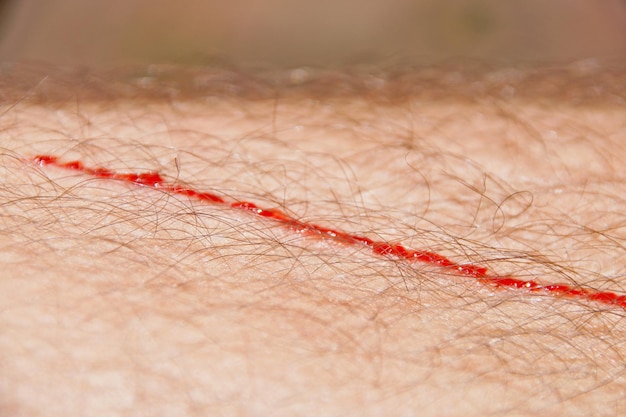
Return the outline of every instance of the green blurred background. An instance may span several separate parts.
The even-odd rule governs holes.
[[[238,62],[271,64],[279,66],[336,65],[397,61],[418,64],[473,60],[510,64],[520,62],[549,63],[595,57],[626,61],[626,2],[622,0],[278,0],[44,0],[5,1],[1,3],[0,59],[45,61],[63,64],[81,64],[180,63],[201,65]]]

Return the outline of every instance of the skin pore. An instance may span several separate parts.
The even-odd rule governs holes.
[[[49,77],[25,76],[28,67],[5,75],[6,103],[1,119],[0,251],[5,266],[0,273],[0,410],[2,415],[199,415],[338,415],[371,416],[394,415],[619,415],[626,411],[624,365],[624,310],[614,306],[512,290],[497,291],[431,265],[371,256],[371,252],[335,242],[299,236],[268,220],[180,196],[25,161],[36,154],[51,154],[122,172],[158,171],[171,182],[280,210],[297,219],[380,240],[439,253],[456,262],[480,264],[501,275],[626,294],[624,187],[624,78],[606,68],[585,66],[546,70],[482,70],[472,73],[445,69],[372,73],[292,71],[259,78],[222,70],[205,70],[190,74],[175,68],[104,76],[48,73]]]

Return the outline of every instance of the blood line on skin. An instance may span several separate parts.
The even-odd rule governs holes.
[[[574,287],[567,284],[541,284],[533,280],[523,280],[508,276],[493,275],[486,267],[474,264],[460,264],[434,252],[410,249],[400,244],[374,240],[369,238],[297,220],[276,209],[265,209],[247,201],[229,201],[212,192],[203,192],[168,182],[157,172],[153,171],[142,173],[119,173],[101,167],[89,168],[79,161],[61,162],[58,157],[51,155],[38,155],[31,160],[39,166],[53,166],[75,171],[98,178],[118,180],[145,187],[154,188],[175,195],[179,195],[204,202],[228,207],[272,220],[293,232],[301,235],[321,238],[347,245],[370,248],[372,254],[383,257],[391,257],[411,262],[429,264],[454,273],[459,276],[468,277],[493,288],[502,288],[520,290],[530,293],[542,293],[567,298],[591,301],[604,304],[618,306],[626,310],[626,295],[619,295],[615,293]]]

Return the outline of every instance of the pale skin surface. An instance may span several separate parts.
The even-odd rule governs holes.
[[[372,256],[368,251],[296,236],[273,223],[235,211],[124,184],[24,162],[21,158],[47,153],[127,172],[155,170],[196,188],[281,209],[300,219],[447,255],[455,261],[480,263],[499,274],[626,293],[626,226],[623,162],[626,158],[624,106],[618,100],[600,105],[482,96],[471,102],[458,98],[430,101],[418,97],[389,105],[354,95],[314,100],[298,97],[253,100],[242,98],[95,101],[78,99],[59,102],[15,102],[2,114],[0,217],[0,414],[20,416],[292,416],[296,415],[401,416],[533,415],[606,416],[626,413],[625,312],[618,308],[515,291],[497,291],[433,267]]]

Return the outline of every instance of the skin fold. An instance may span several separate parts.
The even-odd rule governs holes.
[[[281,210],[298,219],[447,256],[456,262],[483,264],[495,273],[626,294],[626,225],[623,162],[626,158],[623,86],[619,71],[587,65],[547,70],[440,69],[400,73],[278,72],[257,78],[223,70],[201,70],[192,74],[170,67],[157,71],[77,75],[20,68],[4,73],[5,102],[0,121],[0,329],[0,415],[131,416],[291,416],[295,415],[402,416],[532,415],[607,416],[626,413],[624,365],[625,311],[615,307],[514,290],[498,291],[430,265],[410,263],[320,239],[301,237],[263,218],[161,192],[29,163],[25,158],[45,153],[125,172],[158,171],[172,182]]]

